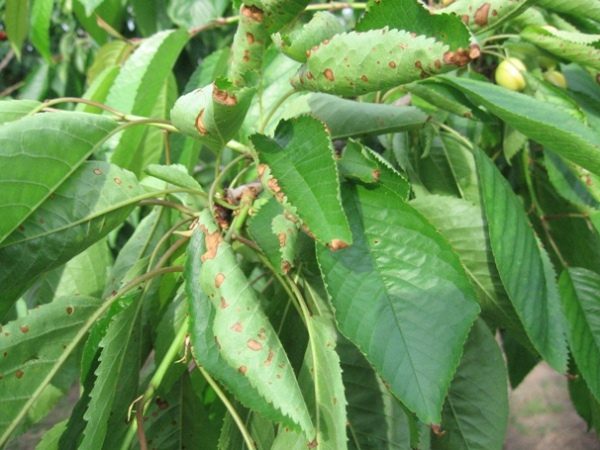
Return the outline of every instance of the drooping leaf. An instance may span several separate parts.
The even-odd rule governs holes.
[[[355,179],[367,183],[375,183],[379,181],[380,175],[379,165],[369,154],[365,147],[360,142],[350,139],[347,144],[338,163],[339,169],[342,176],[351,179]]]
[[[344,99],[329,94],[315,93],[292,100],[284,116],[288,118],[302,114],[309,113],[326,124],[332,139],[369,134],[382,134],[419,128],[427,122],[428,116],[419,109],[411,106],[399,107],[390,105],[361,102]]]
[[[465,345],[463,357],[451,384],[442,415],[442,424],[443,436],[432,436],[432,450],[499,450],[503,448],[508,421],[508,394],[506,370],[502,354],[492,334],[483,321],[479,320],[475,324]]]
[[[250,88],[236,88],[227,81],[222,79],[210,85],[193,91],[179,98],[171,111],[171,118],[175,126],[188,135],[200,140],[203,144],[216,151],[220,151],[230,139],[234,137],[243,122],[253,97],[255,90]]]
[[[336,34],[344,31],[343,25],[335,15],[325,11],[319,11],[313,16],[309,22],[287,32],[278,33],[273,36],[273,40],[283,53],[297,61],[302,62],[306,61],[308,51],[315,46],[332,37]]]
[[[157,33],[143,42],[126,61],[114,82],[107,97],[106,104],[124,113],[146,116],[150,116],[163,90],[178,56],[188,39],[188,33],[184,30],[168,30]],[[131,127],[123,132],[114,151],[111,161],[125,168],[131,168],[136,152],[131,150],[138,147],[144,138],[144,127]],[[141,174],[141,169],[136,168],[137,174]]]
[[[574,407],[577,412],[585,421],[589,429],[594,429],[597,434],[600,430],[600,402],[598,402],[590,391],[585,381],[576,370],[572,370],[572,372],[575,376],[571,379],[569,379],[568,386],[570,397]]]
[[[196,361],[225,384],[241,401],[270,419],[282,422],[295,429],[301,429],[309,440],[314,439],[314,428],[294,374],[286,354],[273,328],[262,309],[248,281],[237,264],[235,256],[230,247],[222,238],[208,211],[204,210],[201,214],[194,240],[190,245],[186,274],[186,285],[192,316],[192,344]]]
[[[494,260],[486,232],[486,225],[480,208],[465,200],[446,196],[429,195],[420,197],[410,202],[448,241],[459,257],[468,275],[476,289],[481,307],[483,316],[502,328],[507,328],[517,333],[522,333],[522,327],[513,307],[505,292],[495,266]]]
[[[30,38],[33,45],[44,58],[48,61],[51,59],[50,40],[49,32],[50,28],[53,8],[54,4],[54,0],[33,0],[31,11],[31,34]]]
[[[135,398],[135,393],[130,399],[127,378],[135,378],[135,389],[137,389],[137,379],[141,362],[140,351],[141,339],[140,335],[141,329],[139,322],[143,296],[138,294],[129,297],[129,303],[123,310],[113,317],[100,344],[101,350],[99,364],[95,372],[96,379],[90,394],[90,401],[83,419],[87,422],[79,448],[85,450],[93,450],[103,448],[103,444],[109,431],[109,420],[116,419],[121,423],[126,423],[127,412],[126,408]],[[125,410],[113,407],[115,403],[125,404]],[[116,429],[110,429],[111,434],[115,433]],[[113,394],[119,390],[119,397]]]
[[[33,100],[21,100],[8,99],[4,100],[0,100],[0,125],[10,122],[18,120],[26,116],[40,106],[40,102]]]
[[[358,185],[344,188],[344,205],[350,219],[354,244],[350,247],[335,253],[323,248],[319,249],[318,255],[324,280],[333,305],[340,331],[357,345],[377,370],[394,394],[425,423],[439,423],[443,401],[462,352],[462,347],[472,324],[479,311],[473,290],[456,254],[440,234],[414,209],[383,182],[369,188]],[[441,340],[446,344],[442,347],[436,344]]]
[[[5,287],[1,295],[0,312],[4,313],[34,280],[38,274],[59,266],[97,241],[125,220],[133,208],[145,195],[134,176],[129,172],[104,162],[90,161],[81,165],[74,174],[53,193],[27,220],[0,245],[0,283]]]
[[[597,401],[600,401],[600,275],[587,269],[579,268],[569,268],[561,274],[560,285],[562,304],[567,320],[567,327],[571,351],[579,369],[587,385]]]
[[[597,21],[600,21],[600,5],[596,2],[590,2],[586,0],[571,0],[567,1],[559,0],[537,0],[537,5],[551,10],[585,19],[590,18]]]
[[[560,31],[554,31],[541,27],[529,27],[521,32],[522,37],[558,57],[600,70],[600,35],[588,35],[583,33]]]
[[[500,278],[509,297],[534,347],[552,367],[559,371],[566,371],[567,351],[563,327],[563,319],[560,308],[555,276],[549,258],[537,239],[527,219],[522,203],[490,159],[478,149],[475,156],[480,182],[482,205],[486,219],[490,244]]]
[[[282,262],[279,241],[277,237],[271,230],[273,219],[284,212],[283,208],[279,202],[273,197],[269,195],[259,199],[257,203],[259,202],[263,203],[255,214],[248,220],[247,229],[250,236],[256,243],[263,252],[273,266],[273,267],[278,268],[282,267]]]
[[[307,325],[311,341],[307,350],[299,378],[300,385],[307,398],[309,409],[314,412],[313,417],[315,421],[317,432],[315,443],[317,449],[327,450],[347,450],[346,423],[346,402],[339,357],[335,350],[336,344],[336,331],[333,319],[320,316],[314,316]],[[306,442],[296,433],[284,430],[279,433],[273,445],[272,450],[301,450],[306,448]]]
[[[62,112],[60,113],[40,114],[9,123],[0,128],[0,179],[3,185],[0,206],[2,218],[0,222],[0,243],[25,220],[28,216],[62,184],[108,135],[118,125],[113,120],[95,115]]]
[[[492,84],[465,78],[442,76],[441,79],[458,88],[474,101],[486,107],[490,112],[499,117],[515,129],[565,158],[574,162],[600,176],[600,135],[584,124],[574,118],[568,113],[549,104],[519,93],[513,92]]]
[[[98,7],[88,15],[84,4],[87,0],[72,0],[72,4],[73,12],[79,23],[86,32],[100,45],[106,42],[109,36],[106,30],[97,23],[96,16],[101,17],[104,22],[114,29],[119,30],[126,11],[122,0],[89,0],[95,2],[99,2]]]
[[[347,339],[340,337],[337,348],[341,363],[344,386],[348,403],[347,407],[348,421],[347,429],[348,441],[348,448],[354,450],[410,450],[411,446],[409,418],[398,401],[383,384],[377,374],[361,352]]]
[[[276,195],[285,197],[286,201],[296,209],[296,213],[317,239],[335,249],[344,247],[351,244],[352,240],[346,217],[341,205],[339,191],[339,181],[330,138],[322,123],[307,116],[280,123],[273,139],[260,134],[250,137],[257,151],[260,162],[268,166],[273,178],[263,180]],[[268,177],[263,173],[263,179]]]
[[[169,16],[175,24],[184,28],[191,29],[202,26],[208,23],[212,20],[222,17],[226,9],[230,2],[229,0],[174,0],[168,3],[167,11]]]
[[[146,168],[145,172],[150,175],[177,186],[196,191],[203,192],[203,190],[199,183],[189,174],[184,166],[180,164],[166,165],[152,164]]]
[[[20,58],[22,47],[27,37],[29,29],[29,14],[30,4],[29,0],[25,1],[21,0],[5,0],[4,21],[6,28],[6,32],[12,48],[16,55]]]
[[[119,67],[117,66],[107,68],[96,76],[82,96],[83,99],[91,100],[93,102],[104,103],[109,91],[119,72]],[[99,114],[102,113],[102,108],[83,103],[79,103],[76,108],[76,111]]]
[[[531,0],[456,0],[449,5],[443,8],[436,10],[443,13],[453,13],[459,16],[466,25],[474,32],[481,33],[493,29],[526,9],[532,2]]]
[[[416,0],[403,1],[389,0],[368,0],[367,11],[356,26],[356,31],[364,31],[387,28],[409,31],[421,35],[431,37],[448,45],[451,51],[469,47],[470,36],[466,27],[457,16],[450,14],[439,14],[435,15],[429,12],[422,3]]]
[[[71,355],[89,327],[90,323],[101,304],[100,300],[90,297],[76,296],[62,298],[31,312],[26,316],[3,326],[0,336],[0,351],[4,356],[0,361],[0,394],[3,400],[3,412],[0,416],[0,445],[4,445],[11,434]]]
[[[306,63],[300,69],[291,82],[296,89],[317,91],[347,96],[355,96],[369,92],[388,89],[436,74],[452,70],[469,62],[471,58],[479,56],[479,51],[466,49],[451,51],[448,45],[425,36],[413,36],[409,31],[381,29],[362,32],[352,32],[335,35],[331,40],[312,49]]]
[[[579,206],[585,209],[600,207],[600,201],[594,198],[587,188],[583,180],[579,178],[575,168],[559,156],[550,151],[545,151],[544,156],[545,166],[547,170],[549,179],[559,194],[574,205]]]

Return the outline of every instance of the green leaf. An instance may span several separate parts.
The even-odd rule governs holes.
[[[335,350],[337,330],[331,317],[313,316],[307,324],[309,331],[310,341],[299,377],[300,386],[308,399],[309,410],[316,411],[313,415],[317,429],[315,444],[317,449],[342,450],[347,449],[346,424],[346,402],[339,357]],[[303,439],[296,433],[284,430],[279,433],[273,445],[272,450],[303,450],[307,447]]]
[[[281,257],[281,262],[280,269],[283,274],[288,273],[294,265],[294,263],[296,252],[296,246],[298,235],[298,226],[296,218],[283,213],[274,217],[271,223],[271,230],[278,240],[279,250]]]
[[[0,351],[4,356],[0,363],[0,394],[3,400],[3,412],[0,418],[0,445],[5,444],[10,435],[53,379],[57,372],[61,369],[84,335],[101,303],[95,298],[77,296],[62,298],[32,311],[26,316],[3,326],[0,336]]]
[[[114,403],[122,403],[126,405],[135,399],[127,397],[129,393],[126,388],[126,377],[135,377],[137,386],[137,379],[140,363],[141,328],[139,322],[143,296],[136,293],[129,297],[129,303],[126,308],[113,317],[100,344],[101,350],[99,364],[95,372],[96,378],[94,385],[90,393],[90,401],[84,416],[87,424],[83,432],[83,439],[78,448],[85,450],[92,450],[101,449],[109,431],[109,420],[118,419],[122,424],[126,419],[126,410],[114,409]],[[116,392],[120,392],[118,396],[114,396]],[[117,430],[111,429],[110,434]]]
[[[398,401],[383,384],[373,369],[360,351],[350,342],[344,338],[340,338],[337,347],[341,363],[343,379],[347,401],[348,423],[347,427],[348,441],[348,448],[355,450],[411,450],[410,440],[409,419]]]
[[[465,96],[459,91],[447,85],[427,81],[420,83],[412,83],[405,86],[405,89],[413,95],[421,98],[434,106],[462,117],[473,118],[474,112],[477,113]]]
[[[44,434],[39,442],[35,448],[37,450],[60,450],[59,442],[62,435],[66,428],[68,419],[58,422],[47,431]]]
[[[373,365],[394,394],[425,423],[440,423],[443,401],[454,372],[458,364],[468,332],[479,311],[473,290],[460,262],[450,246],[434,228],[394,190],[382,181],[378,185],[366,187],[359,185],[344,188],[344,205],[350,219],[354,244],[350,247],[335,253],[320,247],[318,256],[324,280],[334,308],[338,325],[342,333],[355,343]]]
[[[462,199],[446,196],[432,195],[418,196],[418,198],[410,202],[448,241],[460,259],[466,272],[476,289],[483,316],[502,328],[507,328],[514,332],[523,333],[522,327],[513,306],[507,296],[495,266],[494,260],[486,232],[486,224],[483,218],[481,209],[470,202]]]
[[[338,18],[331,13],[324,11],[316,12],[308,23],[302,24],[288,32],[277,33],[273,37],[274,42],[281,50],[284,54],[297,61],[302,62],[306,61],[308,51],[315,46],[332,37],[336,34],[344,31],[344,27]]]
[[[31,13],[31,34],[30,38],[33,45],[44,58],[49,62],[51,58],[50,41],[49,32],[50,28],[53,8],[54,4],[54,0],[33,0],[33,3]]]
[[[146,168],[145,172],[150,175],[177,186],[200,192],[204,191],[198,182],[191,176],[183,165],[179,164],[166,165],[152,164]]]
[[[276,131],[274,140],[263,135],[252,135],[251,140],[258,153],[259,161],[269,167],[272,176],[269,180],[263,172],[264,181],[278,196],[282,196],[297,210],[297,214],[317,239],[335,249],[344,247],[351,244],[352,238],[346,217],[340,202],[339,181],[330,138],[322,123],[308,116],[281,122]]]
[[[85,163],[38,208],[25,222],[0,245],[0,283],[6,287],[1,294],[0,313],[4,313],[11,305],[35,279],[38,274],[54,268],[64,263],[100,239],[126,219],[137,202],[147,196],[140,188],[135,177],[130,173],[108,163],[96,161],[90,161]]]
[[[332,139],[336,139],[367,134],[382,134],[415,129],[423,126],[428,121],[428,116],[419,109],[411,106],[400,107],[389,105],[354,101],[340,98],[329,94],[316,93],[300,97],[290,102],[288,106],[290,112],[284,114],[287,119],[298,114],[298,110],[302,113],[309,113],[326,124]]]
[[[535,235],[523,209],[523,205],[490,159],[481,151],[476,151],[475,158],[479,176],[483,210],[485,214],[491,247],[499,274],[506,291],[534,347],[552,367],[561,372],[566,371],[567,351],[563,327],[563,319],[560,308],[555,276],[547,255]]]
[[[561,0],[537,0],[537,5],[547,9],[584,19],[592,19],[600,22],[600,4],[596,2],[592,2],[585,0],[571,0],[567,1]]]
[[[181,27],[190,29],[203,26],[215,19],[222,17],[230,2],[229,0],[173,0],[169,2],[167,10],[169,16],[174,23]]]
[[[341,158],[338,163],[340,172],[345,178],[358,180],[367,183],[378,183],[380,176],[379,166],[366,149],[360,142],[350,139],[344,149]]]
[[[574,118],[567,112],[552,105],[532,98],[526,95],[514,92],[492,84],[465,78],[442,76],[442,80],[458,88],[474,101],[484,106],[492,113],[520,132],[567,159],[576,163],[600,176],[600,135]]]
[[[119,72],[120,68],[117,66],[112,66],[101,72],[96,76],[82,96],[83,99],[85,99],[100,103],[104,103],[111,87],[113,84]],[[100,114],[104,111],[99,107],[93,106],[89,104],[79,103],[76,107],[76,111],[98,114]]]
[[[251,88],[235,88],[227,81],[221,79],[214,83],[186,94],[179,98],[171,111],[171,119],[174,125],[187,135],[197,138],[204,144],[215,151],[220,151],[230,139],[234,137],[241,126],[251,103],[255,90]]]
[[[100,17],[114,29],[120,30],[121,26],[126,10],[122,0],[89,0],[93,2],[101,2],[95,11],[91,11],[96,14],[88,14],[84,4],[86,0],[72,0],[72,5],[73,11],[77,20],[82,27],[98,44],[104,44],[109,36],[106,30],[99,26],[96,19],[96,15]]]
[[[0,208],[2,219],[0,223],[0,243],[13,231],[76,170],[79,165],[92,154],[95,150],[117,126],[116,122],[108,118],[80,113],[51,113],[27,117],[0,127],[0,178],[3,184]]]
[[[521,36],[525,39],[535,44],[545,50],[561,58],[600,70],[600,35],[588,35],[576,32],[552,31],[542,27],[529,27],[521,32]]]
[[[21,56],[21,50],[29,31],[29,18],[30,0],[5,0],[4,20],[6,32],[12,48],[19,59]]]
[[[568,336],[572,353],[576,363],[587,385],[597,401],[600,401],[600,275],[584,268],[568,268],[560,277],[560,287],[563,309],[567,319]]]
[[[245,276],[237,264],[236,257],[231,248],[222,238],[207,209],[200,214],[196,241],[189,256],[186,271],[187,292],[189,297],[198,301],[191,302],[194,355],[200,365],[205,365],[208,371],[215,374],[240,400],[266,417],[282,422],[295,429],[301,429],[310,441],[314,436],[314,428],[291,365],[274,329],[262,309],[257,297]],[[195,313],[201,305],[203,314]],[[207,294],[209,301],[202,293]]]
[[[508,391],[506,371],[502,354],[492,334],[483,321],[479,320],[475,324],[466,343],[463,356],[449,390],[442,415],[442,430],[446,433],[440,437],[432,436],[432,450],[499,450],[503,448],[508,421]]]
[[[20,100],[9,99],[5,100],[0,100],[0,125],[10,122],[18,120],[26,116],[39,107],[41,103],[34,100]]]
[[[565,161],[559,156],[550,151],[544,151],[544,158],[545,166],[547,170],[549,179],[556,190],[561,196],[573,204],[584,209],[594,208],[598,210],[600,203],[590,192],[583,181],[579,177],[575,167]]]
[[[436,10],[442,13],[453,13],[459,16],[462,20],[473,32],[482,33],[490,30],[496,27],[525,10],[534,0],[456,0],[446,7]]]
[[[87,72],[87,78],[88,84],[92,85],[97,77],[108,68],[113,67],[120,67],[136,47],[125,41],[119,40],[113,40],[101,46],[96,53],[93,61]]]
[[[122,112],[143,116],[151,116],[159,98],[164,89],[172,69],[182,49],[189,37],[185,30],[166,30],[158,33],[145,40],[141,44],[127,60],[115,80],[107,97],[106,104]],[[136,152],[131,151],[140,145],[144,136],[144,127],[134,127],[125,131],[120,137],[111,161],[127,169],[131,166]]]
[[[469,31],[456,15],[446,14],[431,14],[422,3],[416,0],[403,1],[391,0],[368,0],[367,11],[356,26],[356,31],[367,31],[387,27],[395,29],[408,31],[433,38],[448,45],[452,50],[469,47],[470,37]]]
[[[244,3],[248,5],[254,6],[262,10],[263,21],[267,31],[271,34],[279,30],[289,23],[303,11],[310,1],[311,0],[246,0]]]
[[[576,375],[573,379],[569,379],[568,386],[571,400],[577,412],[585,421],[589,429],[593,429],[596,433],[600,432],[600,402],[598,402],[590,391],[583,377],[578,376],[577,370],[572,372]]]
[[[91,16],[94,11],[100,6],[104,3],[105,0],[78,0],[84,5],[85,11],[87,16]]]
[[[271,230],[273,219],[284,212],[283,208],[279,202],[272,196],[267,197],[263,195],[256,203],[264,203],[260,207],[248,221],[247,229],[249,234],[263,252],[267,258],[275,268],[282,268],[282,257],[278,238]]]
[[[386,28],[380,30],[375,30],[337,34],[331,40],[312,49],[306,63],[300,69],[291,82],[294,87],[299,90],[305,89],[347,96],[354,96],[374,91],[385,90],[443,72],[453,70],[460,66],[467,64],[475,53],[465,50],[451,52],[448,45],[425,36],[413,36],[410,32],[402,30],[390,30]]]

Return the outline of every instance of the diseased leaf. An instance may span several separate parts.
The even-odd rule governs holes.
[[[40,114],[9,123],[0,128],[0,182],[2,186],[2,195],[0,199],[0,244],[13,231],[45,200],[55,191],[117,126],[116,122],[108,118],[89,114],[56,112],[58,113]],[[68,147],[68,152],[62,151]]]
[[[297,219],[296,219],[283,213],[274,217],[271,223],[271,230],[277,238],[279,246],[279,250],[281,257],[281,264],[280,269],[282,273],[288,273],[293,268],[296,252],[296,245],[298,234],[298,228]]]
[[[450,14],[431,14],[422,3],[416,0],[401,1],[393,0],[368,0],[367,11],[356,26],[356,31],[365,31],[385,28],[403,30],[430,37],[446,44],[453,50],[463,49],[469,47],[470,37],[468,30],[457,16]]]
[[[563,309],[567,319],[568,336],[572,353],[579,370],[596,400],[600,402],[600,275],[584,268],[568,268],[560,277],[560,289]]]
[[[278,31],[290,22],[301,13],[311,0],[246,0],[245,3],[258,8],[262,11],[261,16],[263,16],[262,21],[270,34]]]
[[[492,334],[483,321],[477,320],[465,345],[463,357],[451,384],[442,415],[442,436],[432,436],[432,450],[499,450],[503,448],[508,421],[508,394],[506,370],[502,354]]]
[[[221,79],[214,83],[193,91],[179,98],[171,111],[171,117],[173,124],[186,134],[200,140],[203,144],[216,151],[220,151],[230,139],[234,137],[243,122],[252,100],[255,90],[250,88],[235,88],[228,81]]]
[[[379,166],[366,149],[361,143],[350,139],[346,145],[342,154],[341,159],[339,159],[338,164],[341,175],[349,179],[355,179],[367,183],[378,183],[380,176]]]
[[[274,41],[284,54],[297,61],[302,62],[306,61],[308,51],[315,46],[332,37],[336,34],[344,31],[344,28],[340,20],[334,15],[325,11],[319,11],[313,15],[310,21],[295,28],[288,32],[277,33],[273,37]]]
[[[90,161],[85,163],[42,204],[25,222],[0,245],[0,283],[5,287],[0,295],[0,317],[35,279],[37,275],[61,265],[100,239],[126,219],[135,205],[146,196],[139,186],[135,177],[130,173],[104,162]]]
[[[459,16],[462,20],[473,32],[482,33],[495,28],[509,19],[519,14],[527,8],[534,1],[530,0],[456,0],[449,5],[443,8],[436,10],[442,13],[453,13]]]
[[[462,91],[475,102],[484,106],[492,113],[520,132],[567,159],[576,163],[600,176],[600,135],[584,124],[574,118],[567,112],[552,105],[519,93],[513,92],[493,84],[465,78],[442,76],[442,80],[456,87]]]
[[[521,36],[525,39],[535,44],[545,50],[561,58],[600,70],[600,35],[591,35],[577,32],[555,31],[549,30],[545,28],[537,26],[538,27],[529,27],[521,32]]]
[[[296,89],[318,91],[347,96],[355,96],[369,92],[388,89],[433,75],[455,69],[468,63],[471,59],[479,56],[479,49],[451,51],[448,45],[425,36],[413,36],[409,31],[385,29],[337,34],[331,40],[312,49],[306,63],[300,69],[291,82]]]
[[[190,248],[186,270],[186,287],[192,315],[192,346],[196,361],[234,392],[237,398],[266,417],[303,431],[308,441],[314,439],[314,428],[294,374],[285,352],[271,324],[263,311],[255,294],[237,263],[231,248],[222,238],[208,211],[204,210],[201,214]]]
[[[85,7],[85,11],[87,16],[91,16],[92,14],[105,0],[79,0],[84,6]]]
[[[477,150],[475,156],[480,182],[482,205],[487,224],[491,248],[502,283],[534,347],[552,367],[561,372],[566,371],[567,351],[563,327],[563,319],[560,308],[555,276],[547,254],[538,241],[526,216],[521,202],[492,162],[482,151]]]
[[[173,0],[169,2],[167,10],[169,16],[175,24],[181,27],[190,29],[202,26],[208,23],[212,20],[222,17],[226,9],[230,2],[229,0]]]
[[[383,181],[369,188],[360,185],[346,186],[343,191],[344,205],[350,219],[354,244],[350,247],[335,253],[321,247],[317,252],[324,280],[333,305],[340,331],[357,345],[373,365],[394,394],[425,423],[440,423],[443,401],[462,352],[462,347],[472,324],[479,311],[474,292],[458,258],[445,240],[424,218]],[[441,340],[445,346],[438,345]]]
[[[592,2],[585,0],[571,0],[567,1],[561,0],[537,0],[537,5],[547,9],[585,19],[590,18],[597,21],[600,21],[600,4],[597,2]]]
[[[0,445],[4,445],[11,434],[68,359],[91,324],[89,323],[102,303],[98,299],[90,297],[78,296],[74,297],[64,297],[33,311],[26,316],[2,326],[0,337],[0,351],[4,356],[0,361],[0,395],[3,400],[2,414],[0,416]]]
[[[203,190],[199,183],[190,175],[185,167],[180,164],[166,165],[152,164],[146,168],[145,172],[150,175],[177,186],[196,191],[203,192]]]
[[[334,249],[342,248],[351,244],[352,238],[346,217],[341,205],[339,191],[339,181],[330,138],[322,123],[310,117],[304,116],[299,118],[281,122],[276,131],[274,140],[263,135],[252,135],[251,140],[258,153],[259,161],[270,168],[272,179],[263,173],[263,180],[276,195],[280,201],[284,199],[297,211],[294,211],[315,236],[319,240]]]

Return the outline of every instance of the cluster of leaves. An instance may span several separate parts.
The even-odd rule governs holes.
[[[425,6],[416,0],[372,0],[367,3],[312,3],[308,0],[31,0],[3,0],[5,39],[0,45],[4,95],[15,95],[0,102],[0,446],[16,441],[76,386],[80,395],[69,416],[46,431],[37,449],[192,448],[302,449],[502,449],[508,418],[508,383],[514,388],[540,359],[568,377],[574,407],[592,429],[600,432],[600,95],[599,77],[600,7],[583,0],[458,0]],[[520,94],[494,84],[490,73],[506,57],[524,60]]]

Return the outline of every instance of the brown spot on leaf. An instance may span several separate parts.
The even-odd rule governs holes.
[[[466,25],[468,25],[470,21],[470,17],[466,14],[465,14],[461,16],[462,22]]]
[[[266,330],[263,328],[261,328],[258,333],[258,335],[257,335],[260,340],[265,340],[266,338]]]
[[[5,350],[5,352],[3,352],[3,356],[5,359],[8,355],[8,354]]]
[[[243,365],[238,368],[238,372],[243,375],[245,375],[247,372],[247,367]]]
[[[220,302],[220,308],[222,309],[226,309],[229,305],[229,304],[224,297],[221,297]]]
[[[21,370],[17,370],[15,373],[15,375],[17,379],[21,379],[24,375],[24,372]]]
[[[264,174],[268,167],[267,165],[263,164],[259,164],[257,168],[257,172],[259,177],[262,178]]]
[[[440,60],[438,59],[434,61],[434,67],[438,70],[440,70],[442,66],[442,64]]]
[[[286,245],[287,239],[287,234],[284,232],[282,232],[277,235],[280,247],[284,247]]]
[[[66,312],[68,315],[72,315],[74,311],[74,308],[72,306],[68,306],[67,308],[66,306]]]
[[[432,424],[431,427],[432,432],[438,437],[441,437],[445,435],[446,433],[447,432],[443,431],[440,424]]]
[[[469,52],[469,58],[472,60],[480,57],[481,55],[481,51],[480,47],[476,44],[472,44],[470,47]]]
[[[332,404],[335,405],[337,404],[337,399],[338,398],[334,397],[332,399]]]
[[[318,442],[316,438],[315,438],[307,444],[307,447],[310,449],[317,448],[318,444]],[[378,3],[377,0],[376,3]]]
[[[253,339],[249,339],[247,342],[247,346],[250,350],[254,351],[258,351],[262,349],[262,347],[263,347],[261,343]]]
[[[218,247],[222,240],[222,237],[218,230],[213,233],[208,233],[206,228],[201,225],[201,229],[205,235],[205,243],[206,251],[201,257],[202,262],[215,258],[218,250]]]
[[[306,74],[306,78],[310,80],[314,79],[314,77],[312,73],[313,72],[307,71]]]
[[[275,354],[274,353],[272,350],[269,350],[266,360],[264,362],[264,366],[266,367],[270,366],[273,360]]]
[[[267,184],[270,190],[276,193],[282,192],[281,191],[281,189],[279,185],[278,184],[278,180],[275,178],[273,177],[268,180]]]
[[[237,322],[231,326],[231,330],[235,332],[239,333],[243,331],[243,325],[239,322]]]
[[[361,75],[360,79],[364,82],[368,82],[369,80],[367,76],[363,74],[364,75]]]
[[[166,409],[170,406],[169,405],[168,401],[164,400],[159,397],[156,398],[156,403],[159,409],[162,410]]]
[[[24,325],[20,327],[20,331],[23,333],[27,333],[29,331],[29,327],[26,325]]]
[[[333,71],[329,68],[326,68],[323,73],[326,79],[330,81],[334,81],[335,79]]]
[[[491,7],[490,3],[485,3],[479,7],[476,11],[474,15],[474,20],[476,24],[480,26],[484,26],[487,25],[490,8]]]
[[[237,103],[237,99],[235,95],[231,94],[224,90],[219,89],[215,84],[213,87],[213,99],[217,102],[224,105],[229,106],[235,106]]]
[[[205,108],[201,109],[196,119],[195,125],[197,129],[201,135],[206,135],[208,134],[208,130],[206,128],[204,124],[204,118]]]
[[[243,5],[241,11],[242,15],[257,22],[262,22],[264,18],[264,15],[262,10],[254,6],[249,6]]]
[[[348,243],[342,240],[338,239],[334,239],[326,246],[333,251],[335,251],[340,250],[345,248],[348,247]]]
[[[243,57],[243,61],[247,63],[250,61],[250,54],[249,50],[244,50]]]
[[[103,173],[101,169],[97,168],[96,167],[93,171],[94,174],[97,175],[101,175]]]
[[[281,264],[281,269],[282,273],[287,274],[288,274],[291,269],[291,263],[288,261],[282,261]]]
[[[114,179],[113,179],[115,183],[115,184],[120,185],[122,184],[122,180],[118,177],[114,177]]]
[[[246,32],[246,38],[249,45],[253,44],[255,42],[255,38],[253,34],[250,32]]]
[[[372,172],[372,176],[374,180],[375,181],[379,181],[380,175],[381,174],[379,169],[374,169]]]
[[[389,67],[393,69],[395,69],[397,66],[396,62],[392,61],[391,60],[388,64]]]
[[[218,273],[215,277],[215,286],[217,289],[220,288],[223,283],[225,279],[225,277],[223,273]]]

